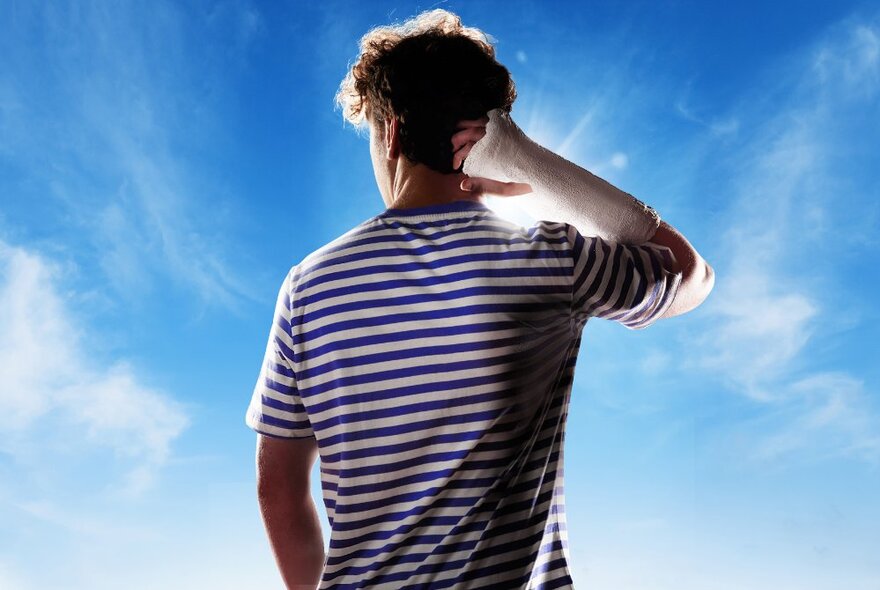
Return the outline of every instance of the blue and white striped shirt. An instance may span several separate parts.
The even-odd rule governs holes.
[[[320,588],[462,589],[467,588],[571,588],[563,490],[563,445],[569,398],[582,328],[591,316],[614,320],[633,330],[651,325],[670,305],[682,278],[670,249],[654,244],[629,245],[583,235],[569,223],[539,221],[527,229],[506,220],[478,201],[461,200],[411,209],[387,209],[309,255],[290,270],[279,291],[264,361],[246,416],[248,427],[273,437],[317,437],[323,498],[332,528]]]

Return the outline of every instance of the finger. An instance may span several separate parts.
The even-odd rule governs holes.
[[[532,188],[528,183],[510,182],[508,188],[509,191],[508,196],[513,196],[526,194],[534,192]]]
[[[451,139],[453,151],[456,151],[468,142],[475,142],[484,136],[486,133],[485,127],[472,127],[458,132],[453,135]]]
[[[526,183],[510,182],[506,182],[480,177],[470,177],[463,180],[461,184],[461,188],[477,195],[490,194],[500,196],[515,196],[525,194],[532,192],[531,186]],[[470,183],[470,188],[464,188],[466,183]]]
[[[489,121],[489,116],[485,116],[480,118],[471,120],[459,120],[456,127],[458,129],[471,127],[478,126],[485,126]]]
[[[476,195],[490,194],[497,195],[501,195],[507,190],[504,186],[504,182],[494,180],[486,178],[476,177],[471,177],[462,181],[462,189],[467,190]],[[465,188],[466,183],[470,188]]]
[[[461,164],[465,159],[470,152],[475,142],[468,142],[453,154],[453,169],[457,170]]]

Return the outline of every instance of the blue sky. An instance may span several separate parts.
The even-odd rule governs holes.
[[[373,178],[367,142],[333,109],[333,95],[368,28],[443,6],[491,35],[520,92],[511,115],[532,138],[646,201],[685,235],[716,270],[715,290],[699,309],[638,332],[595,319],[584,330],[566,438],[566,496],[573,575],[578,586],[619,590],[870,589],[880,588],[880,365],[877,346],[880,276],[880,11],[860,2],[699,3],[353,2],[32,3],[0,2],[0,457],[0,588],[280,588],[254,497],[254,435],[243,418],[259,369],[278,286],[293,263],[384,208]],[[515,198],[489,204],[527,226]]]

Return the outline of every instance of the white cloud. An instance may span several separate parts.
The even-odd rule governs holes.
[[[774,401],[779,394],[770,384],[776,379],[787,376],[791,368],[791,362],[801,354],[813,330],[813,320],[818,312],[817,304],[804,294],[795,292],[786,292],[786,287],[794,289],[791,285],[782,285],[759,266],[740,269],[726,273],[721,281],[717,281],[710,300],[705,303],[709,317],[704,324],[712,328],[694,336],[692,341],[695,354],[682,362],[686,370],[698,368],[723,378],[732,389],[758,401]]]
[[[130,540],[156,542],[160,541],[160,537],[153,531],[146,528],[138,528],[92,516],[73,512],[59,507],[55,503],[43,500],[28,500],[15,503],[16,508],[33,518],[72,533],[79,537],[89,537],[91,541],[100,540],[107,542]]]
[[[108,6],[22,5],[17,16],[23,26],[4,29],[11,51],[0,71],[0,153],[10,154],[10,165],[31,180],[15,188],[37,194],[12,194],[12,199],[49,199],[65,229],[76,236],[66,243],[78,249],[77,260],[92,255],[124,303],[137,306],[137,296],[170,282],[198,294],[198,304],[236,309],[243,301],[255,299],[252,282],[232,270],[254,266],[232,235],[247,218],[237,200],[228,194],[229,176],[218,176],[210,159],[221,153],[217,148],[228,140],[229,126],[220,119],[237,73],[248,66],[249,50],[262,32],[262,16],[243,1],[213,5],[205,17],[190,24],[174,3],[150,3],[149,27],[139,9],[123,4]],[[38,31],[34,38],[47,40],[44,46],[34,43],[25,31]],[[202,27],[195,36],[189,26]]]
[[[855,93],[858,98],[874,96],[880,83],[880,31],[873,25],[862,23],[846,23],[851,27],[846,36],[840,43],[819,46],[815,52],[812,66],[820,85],[831,85],[838,91],[840,85],[845,85],[847,93]]]
[[[619,152],[615,152],[612,156],[610,162],[611,166],[617,169],[621,170],[626,168],[628,164],[628,157],[625,153]]]
[[[689,80],[684,89],[683,95],[674,101],[674,108],[684,119],[696,123],[709,129],[713,135],[720,136],[734,135],[738,132],[740,124],[739,120],[733,116],[717,119],[707,120],[695,112],[694,108],[687,104],[687,96],[690,92],[692,86],[693,80]]]
[[[759,435],[751,451],[753,460],[774,460],[783,456],[790,460],[796,455],[823,458],[855,457],[876,465],[880,463],[880,423],[862,382],[844,373],[816,373],[794,382],[782,389],[787,402],[780,407],[781,417],[771,413],[771,418],[776,424],[772,432]]]
[[[33,452],[33,447],[52,444],[81,449],[109,448],[131,465],[119,492],[136,495],[150,485],[155,472],[168,458],[171,442],[187,427],[189,420],[182,405],[168,396],[141,382],[128,362],[118,361],[104,367],[85,346],[86,334],[66,302],[60,266],[34,252],[0,242],[0,431],[3,450],[15,456]]]
[[[791,459],[800,452],[815,459],[831,456],[846,456],[873,462],[880,461],[880,415],[860,380],[844,371],[811,371],[811,344],[842,325],[859,321],[859,310],[841,308],[837,276],[838,236],[849,235],[840,212],[861,207],[859,194],[848,195],[845,208],[835,187],[846,181],[844,163],[852,138],[840,130],[861,129],[870,134],[867,124],[876,114],[876,105],[860,106],[854,102],[878,93],[878,26],[847,20],[806,52],[791,56],[755,84],[755,90],[744,92],[738,112],[757,122],[750,140],[740,151],[725,155],[742,174],[733,179],[734,198],[723,218],[730,221],[720,230],[720,246],[710,261],[716,270],[715,289],[701,309],[701,331],[688,337],[690,353],[682,364],[685,371],[702,368],[734,390],[765,406],[758,419],[740,423],[734,434],[750,448],[746,455],[757,460]],[[762,102],[761,96],[772,96],[777,102]]]
[[[657,375],[664,372],[667,368],[675,364],[675,357],[668,351],[660,349],[654,349],[646,351],[640,362],[640,368],[642,372],[653,375]]]

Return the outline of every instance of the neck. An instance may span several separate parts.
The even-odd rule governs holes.
[[[420,207],[460,200],[471,200],[483,202],[482,196],[475,196],[472,192],[460,190],[460,182],[468,176],[463,173],[442,174],[421,164],[406,166],[398,166],[391,170],[391,182],[390,193],[386,198],[386,206],[400,209],[412,207]],[[397,163],[404,159],[400,158]]]

